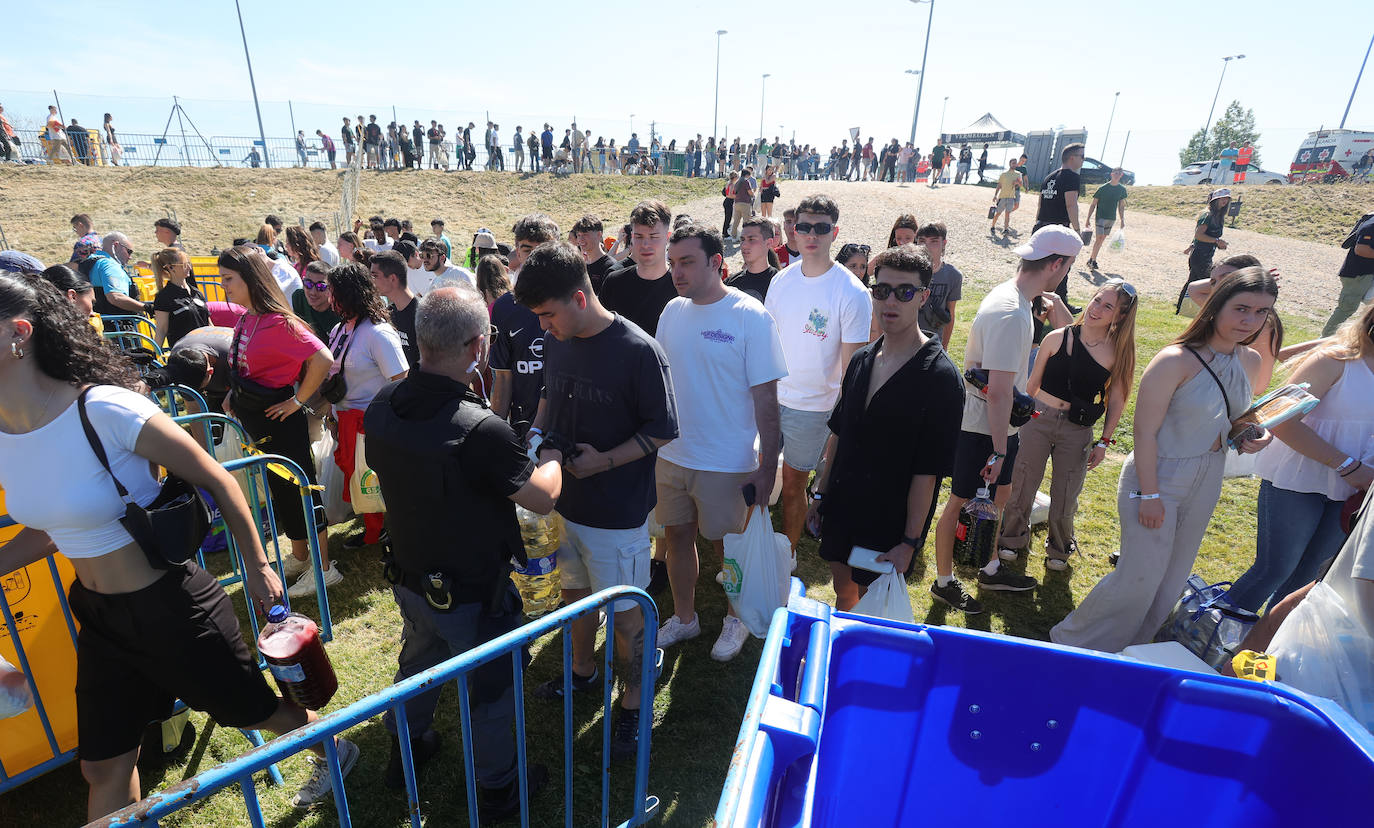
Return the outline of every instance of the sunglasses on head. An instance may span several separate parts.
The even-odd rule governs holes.
[[[323,291],[328,290],[329,286],[327,281],[322,281],[302,280],[302,284],[306,289],[318,291]]]
[[[830,234],[835,228],[834,224],[822,222],[816,223],[802,222],[794,225],[794,230],[798,233],[804,234],[822,236]]]
[[[1118,277],[1114,277],[1103,283],[1103,287],[1112,287],[1118,290],[1119,293],[1124,293],[1128,298],[1127,307],[1133,305],[1136,300],[1138,295],[1135,287],[1128,282]]]
[[[882,301],[895,294],[898,301],[905,303],[912,301],[920,293],[928,290],[928,288],[908,283],[899,284],[895,286],[884,283],[875,283],[869,288],[874,299]]]

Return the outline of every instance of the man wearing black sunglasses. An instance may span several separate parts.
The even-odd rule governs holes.
[[[937,338],[921,331],[920,310],[931,294],[932,262],[924,249],[910,244],[885,250],[874,259],[873,307],[883,336],[853,355],[845,372],[839,400],[827,423],[830,433],[807,524],[821,539],[820,556],[830,564],[839,609],[851,609],[860,597],[860,585],[872,584],[877,572],[853,568],[847,563],[855,547],[878,551],[877,562],[891,564],[899,573],[909,573],[928,533],[941,478],[952,474],[964,403],[964,386],[958,370]]]
[[[802,258],[774,277],[764,303],[776,321],[790,374],[777,383],[784,462],[782,498],[785,530],[795,551],[803,526],[807,506],[805,492],[810,472],[816,468],[829,433],[827,422],[839,396],[844,369],[853,354],[869,340],[873,303],[861,280],[830,257],[830,249],[838,234],[839,208],[833,199],[822,194],[805,197],[797,207],[796,235]]]

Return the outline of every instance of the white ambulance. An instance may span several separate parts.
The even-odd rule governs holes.
[[[1289,178],[1293,183],[1306,182],[1328,182],[1347,179],[1368,179],[1374,177],[1374,132],[1340,129],[1330,129],[1310,133],[1297,150],[1291,165]]]

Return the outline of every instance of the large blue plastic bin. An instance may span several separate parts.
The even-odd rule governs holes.
[[[901,624],[842,613],[800,595],[795,585],[792,601],[773,620],[716,818],[717,826],[825,826],[1006,825],[1019,826],[1281,826],[1374,824],[1374,738],[1333,703],[1278,686],[1185,672],[1071,648],[951,628]]]

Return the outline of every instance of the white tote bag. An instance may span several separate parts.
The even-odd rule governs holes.
[[[906,623],[914,623],[915,619],[903,576],[895,571],[880,576],[869,587],[866,593],[852,609],[853,613],[868,615]]]
[[[323,487],[322,499],[325,510],[327,522],[332,525],[348,521],[354,514],[353,506],[343,498],[350,484],[335,460],[334,453],[337,445],[331,432],[327,428],[321,438],[312,445],[312,449],[318,474],[318,484]]]
[[[790,559],[790,542],[785,535],[775,532],[767,509],[761,505],[752,509],[743,532],[739,534],[727,534],[724,539],[724,589],[735,613],[755,637],[765,638],[775,610],[785,605],[788,593],[789,567],[782,562]]]

